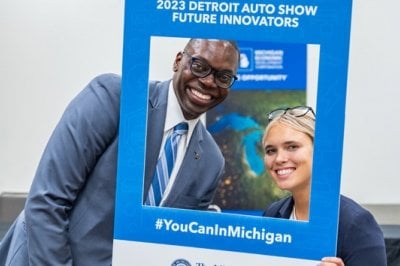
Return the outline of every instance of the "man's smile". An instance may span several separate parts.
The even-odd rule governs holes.
[[[211,103],[213,98],[210,94],[206,94],[201,92],[197,89],[193,87],[189,87],[188,90],[189,93],[192,99],[193,99],[201,104],[209,104]]]

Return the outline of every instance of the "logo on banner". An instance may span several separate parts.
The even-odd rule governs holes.
[[[174,261],[171,265],[172,266],[191,266],[191,265],[187,260],[183,259],[178,259]]]

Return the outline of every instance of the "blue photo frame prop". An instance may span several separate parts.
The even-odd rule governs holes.
[[[141,262],[155,265],[244,265],[237,256],[254,258],[253,264],[264,262],[274,262],[276,258],[298,259],[297,265],[315,265],[299,263],[315,262],[326,256],[335,256],[336,250],[342,152],[351,14],[352,0],[264,1],[259,0],[245,1],[152,0],[125,2],[125,24],[118,169],[115,219],[113,264],[123,265],[126,260],[131,266]],[[150,46],[152,36],[187,38],[229,39],[247,41],[307,44],[319,45],[318,91],[317,96],[317,117],[310,208],[310,218],[308,222],[298,222],[289,220],[231,214],[142,206],[142,192],[145,148]],[[228,257],[210,260],[206,254],[223,254],[227,251],[235,261],[228,262]],[[173,255],[157,256],[163,249],[172,251]],[[149,252],[154,257],[143,259],[145,252]]]

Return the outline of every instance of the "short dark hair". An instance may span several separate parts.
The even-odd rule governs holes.
[[[212,40],[216,41],[227,42],[232,45],[237,52],[238,56],[238,60],[240,60],[240,51],[238,47],[237,42],[234,40],[216,39],[209,39],[195,38],[191,38],[186,45],[185,50],[186,51],[189,46],[193,46],[193,45],[196,41],[205,40]]]

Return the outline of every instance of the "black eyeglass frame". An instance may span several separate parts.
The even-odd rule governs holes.
[[[267,115],[268,123],[270,122],[279,116],[282,116],[291,111],[296,110],[304,110],[304,112],[299,113],[301,114],[288,113],[296,117],[300,117],[304,116],[309,112],[311,112],[315,119],[315,113],[312,107],[308,106],[293,106],[295,107],[282,108],[278,108],[269,112]]]
[[[195,76],[199,78],[204,78],[212,74],[214,78],[214,81],[217,86],[225,89],[229,89],[234,83],[238,78],[237,76],[232,73],[228,70],[218,70],[214,68],[204,60],[200,58],[195,57],[184,51],[183,50],[182,54],[187,55],[190,59],[190,67],[191,73]],[[202,64],[208,67],[209,71],[208,71],[203,74],[201,74],[195,71],[193,71],[193,63],[197,61],[202,62]],[[229,85],[226,85],[217,78],[224,75],[227,75],[231,77],[231,79]]]

